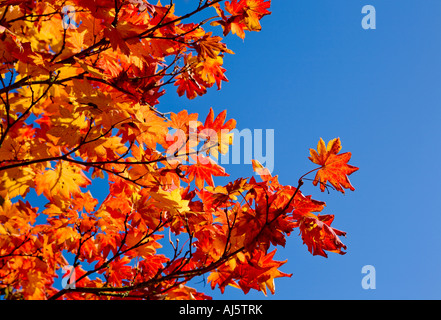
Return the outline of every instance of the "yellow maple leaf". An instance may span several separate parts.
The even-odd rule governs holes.
[[[170,192],[159,190],[156,192],[151,192],[150,194],[153,199],[157,201],[155,204],[159,209],[168,211],[173,215],[186,212],[191,210],[188,206],[189,202],[188,200],[183,200],[181,196],[180,190],[181,189],[177,188]]]
[[[29,190],[29,188],[34,186],[33,180],[35,176],[33,169],[26,167],[21,167],[23,168],[17,167],[19,168],[14,168],[10,169],[3,173],[3,174],[0,178],[0,186],[7,190],[8,190],[8,195],[11,199],[17,196],[25,196]]]
[[[37,175],[35,179],[36,191],[38,195],[44,194],[49,200],[56,196],[60,196],[66,199],[69,199],[71,194],[75,194],[81,192],[80,187],[85,187],[91,183],[91,182],[85,175],[79,166],[63,162],[59,162],[55,169],[51,169],[47,170],[42,174]]]

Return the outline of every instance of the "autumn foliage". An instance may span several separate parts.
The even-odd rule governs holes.
[[[219,89],[227,79],[223,65],[225,55],[233,53],[223,41],[223,36],[234,34],[244,39],[247,32],[261,30],[261,19],[270,14],[270,0],[194,0],[194,9],[181,16],[175,14],[176,5],[122,0],[25,1],[3,0],[0,4],[0,119],[0,295],[6,299],[210,299],[207,295],[188,286],[188,281],[203,274],[213,289],[217,287],[223,292],[227,285],[239,288],[245,293],[252,289],[274,293],[274,278],[291,276],[279,270],[284,262],[274,260],[277,246],[284,246],[290,234],[300,235],[310,253],[327,257],[327,251],[344,255],[346,247],[339,239],[346,233],[332,227],[333,215],[320,215],[326,204],[301,193],[305,175],[316,173],[313,183],[323,191],[332,188],[343,193],[353,188],[347,176],[359,169],[348,164],[351,153],[341,153],[340,139],[318,142],[317,151],[310,149],[310,159],[315,165],[292,186],[284,185],[257,161],[252,161],[256,177],[238,179],[223,186],[215,184],[213,177],[229,176],[215,160],[226,153],[234,138],[229,132],[235,128],[236,120],[228,119],[225,111],[217,114],[210,108],[205,118],[185,110],[173,114],[157,108],[166,88],[190,99],[206,94],[209,88]],[[203,12],[210,17],[198,22],[190,22],[196,15]],[[105,181],[107,196],[98,199],[96,195]],[[214,141],[207,131],[219,134]]]

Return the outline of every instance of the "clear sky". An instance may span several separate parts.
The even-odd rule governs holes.
[[[347,237],[341,239],[348,247],[346,256],[329,253],[329,258],[310,255],[296,229],[288,239],[286,247],[277,249],[276,260],[289,260],[280,270],[293,274],[291,278],[276,278],[276,295],[269,294],[266,299],[441,299],[441,232],[441,211],[439,203],[441,199],[441,125],[441,1],[437,0],[313,0],[272,0],[272,15],[262,18],[262,32],[246,34],[245,42],[232,34],[224,41],[236,54],[226,56],[224,65],[229,82],[218,92],[214,87],[204,96],[191,101],[177,96],[174,86],[160,100],[158,108],[162,112],[186,110],[199,113],[203,120],[212,106],[216,113],[228,109],[228,117],[237,119],[237,129],[274,129],[274,175],[278,175],[281,183],[295,186],[299,177],[316,166],[308,160],[309,148],[316,148],[320,136],[326,141],[340,136],[344,152],[352,152],[351,164],[361,169],[349,177],[356,190],[343,195],[335,191],[322,193],[308,181],[301,191],[327,203],[323,214],[335,214],[333,227],[347,232]],[[217,289],[213,291],[198,279],[191,285],[217,299],[265,299],[263,293],[252,291],[245,296],[241,290],[228,287],[223,295]],[[251,164],[224,165],[231,176],[227,179],[217,179],[218,184],[253,174]],[[366,4],[376,8],[376,30],[363,30],[361,23],[364,16],[361,11]],[[371,264],[376,270],[376,289],[366,290],[362,288],[362,267]],[[178,15],[196,6],[197,0],[175,0]]]
[[[272,15],[263,18],[261,33],[247,33],[245,41],[230,35],[225,42],[236,54],[227,56],[225,62],[229,83],[224,84],[221,91],[211,90],[206,96],[190,101],[170,92],[162,98],[158,108],[162,111],[187,109],[205,116],[210,106],[217,112],[228,109],[228,116],[237,119],[239,129],[275,129],[274,172],[282,183],[294,185],[300,176],[315,166],[307,159],[309,148],[316,148],[320,136],[326,141],[336,137],[341,137],[343,152],[350,151],[353,155],[350,163],[361,168],[350,177],[356,191],[343,194],[337,192],[323,193],[307,182],[302,192],[327,203],[324,214],[335,214],[334,227],[347,232],[347,237],[341,240],[349,247],[345,256],[330,253],[328,259],[310,254],[295,231],[289,238],[285,249],[279,249],[276,256],[280,260],[289,260],[280,270],[293,274],[291,278],[276,279],[276,295],[269,295],[267,299],[441,299],[441,293],[441,232],[441,210],[438,203],[441,198],[441,126],[441,37],[441,0],[385,0],[381,1],[363,0],[297,0],[293,1],[272,1]],[[228,287],[224,295],[205,286],[205,291],[216,299],[264,299],[263,294],[254,292],[245,295],[238,289]],[[363,30],[361,23],[364,16],[361,11],[366,4],[376,8],[376,30]],[[374,265],[376,273],[376,289],[364,290],[361,285],[364,265]],[[232,179],[253,174],[250,165],[225,165]],[[176,0],[177,12],[183,11],[192,1]],[[194,286],[204,291],[203,283]]]

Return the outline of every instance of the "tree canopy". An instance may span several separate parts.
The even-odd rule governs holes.
[[[359,168],[348,164],[352,153],[341,153],[342,146],[339,137],[325,143],[321,138],[316,150],[310,149],[310,159],[314,165],[291,186],[280,184],[278,178],[255,159],[252,164],[257,177],[239,178],[223,186],[215,184],[215,178],[229,175],[216,159],[228,151],[234,140],[235,119],[227,119],[226,110],[217,114],[208,108],[205,118],[185,110],[175,113],[159,108],[160,97],[170,89],[191,100],[203,95],[211,88],[220,90],[223,82],[228,81],[223,63],[225,55],[233,53],[224,42],[225,37],[232,34],[244,39],[247,32],[260,31],[262,18],[270,14],[270,0],[195,0],[194,10],[180,16],[175,14],[176,3],[154,4],[141,0],[5,1],[0,3],[0,232],[0,294],[6,299],[208,299],[207,293],[198,292],[187,283],[195,277],[205,275],[212,288],[223,290],[229,285],[247,292],[252,289],[275,294],[274,279],[291,275],[278,270],[286,262],[273,260],[278,246],[284,246],[287,238],[296,228],[311,254],[327,257],[327,251],[344,255],[346,247],[339,239],[346,233],[332,227],[333,215],[321,213],[326,204],[300,192],[305,176],[314,174],[313,183],[323,191],[329,188],[344,193],[346,189],[355,190],[347,177]],[[108,180],[108,194],[102,201],[96,197],[96,181]],[[199,12],[207,12],[210,17],[200,21],[195,18]],[[27,197],[33,191],[39,203],[31,203]],[[62,275],[63,285],[56,284]]]

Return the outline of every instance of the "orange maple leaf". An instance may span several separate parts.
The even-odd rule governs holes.
[[[190,100],[195,98],[199,95],[200,96],[204,95],[207,91],[207,89],[201,83],[197,82],[193,76],[190,73],[186,72],[188,73],[183,73],[178,75],[176,78],[177,79],[173,85],[178,86],[177,92],[179,96],[183,96],[185,93],[187,97]]]
[[[310,148],[310,155],[309,159],[313,162],[321,166],[321,167],[317,172],[313,184],[316,185],[320,182],[320,187],[321,191],[325,191],[327,180],[335,187],[335,189],[343,193],[345,192],[343,188],[349,189],[353,191],[356,189],[350,183],[348,176],[360,168],[347,164],[351,157],[351,153],[349,152],[338,154],[341,149],[341,143],[339,138],[333,139],[329,141],[327,147],[321,137],[316,151]]]
[[[78,165],[62,163],[58,163],[55,169],[50,169],[43,172],[44,173],[36,175],[35,182],[37,195],[44,194],[48,199],[52,199],[55,196],[61,196],[66,199],[69,199],[71,194],[77,194],[81,192],[80,187],[85,187],[91,183],[82,170]]]
[[[260,19],[264,16],[271,13],[267,10],[270,6],[270,1],[266,2],[265,0],[245,0],[247,1],[242,0],[239,4],[243,4],[244,8],[245,14],[244,13],[245,18],[244,20],[247,26],[248,30],[253,31],[261,31]]]
[[[233,143],[234,134],[230,132],[236,127],[236,120],[230,119],[225,123],[227,113],[226,109],[220,113],[214,119],[214,112],[212,108],[210,108],[209,114],[208,114],[204,124],[199,133],[200,137],[207,140],[204,146],[210,154],[217,158],[219,152],[223,154],[227,153],[229,149],[229,145]],[[215,136],[211,135],[215,132]]]
[[[267,181],[271,179],[272,177],[272,176],[269,170],[261,164],[258,160],[252,159],[252,161],[253,171],[262,178],[263,181]]]
[[[225,2],[225,10],[232,15],[227,17],[219,6],[214,6],[218,14],[222,19],[211,23],[213,25],[221,25],[224,31],[224,36],[228,34],[231,30],[232,34],[236,34],[243,39],[245,38],[245,30],[252,31],[260,31],[261,29],[260,20],[263,16],[271,14],[268,10],[271,4],[271,1],[261,0],[233,0],[230,2]]]
[[[303,217],[312,216],[316,216],[311,212],[321,212],[326,205],[326,203],[318,200],[311,199],[311,195],[305,196],[299,191],[295,196],[293,203],[294,210],[293,213],[293,217],[296,219],[300,219]]]
[[[230,131],[235,128],[237,122],[233,119],[228,120],[226,123],[224,123],[226,119],[227,111],[225,110],[218,114],[218,115],[215,119],[214,117],[214,113],[212,108],[210,108],[209,114],[208,114],[204,124],[204,128],[209,128],[215,130],[216,132],[220,132],[222,130],[226,130]]]
[[[189,180],[195,180],[195,185],[196,183],[197,188],[202,189],[204,186],[204,181],[206,181],[210,186],[214,187],[213,176],[229,176],[222,167],[216,164],[212,159],[208,157],[204,157],[203,155],[199,154],[197,157],[193,155],[191,157],[196,163],[189,166],[185,173],[189,175]]]
[[[233,54],[233,51],[229,50],[225,44],[221,42],[222,38],[218,36],[212,36],[212,32],[209,32],[202,37],[195,45],[195,48],[199,55],[204,59],[210,58],[215,60],[219,54],[224,52],[228,53]]]

